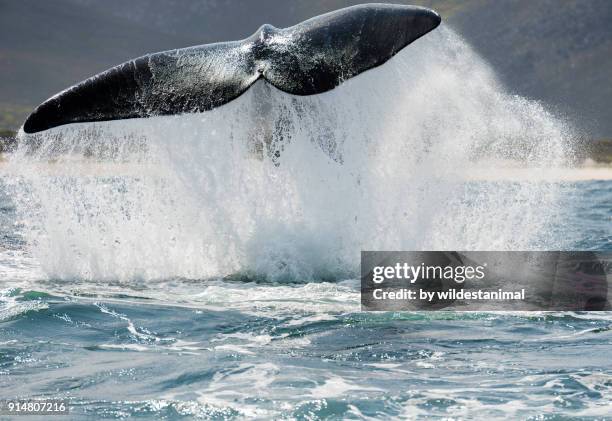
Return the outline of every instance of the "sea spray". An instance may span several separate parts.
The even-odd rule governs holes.
[[[443,27],[410,45],[383,66],[349,80],[330,92],[301,98],[287,95],[260,81],[238,99],[213,111],[197,114],[60,127],[39,135],[21,137],[20,147],[7,164],[13,178],[12,193],[24,225],[23,234],[36,258],[50,278],[107,280],[160,279],[179,277],[195,279],[235,276],[276,281],[331,280],[357,276],[360,250],[406,250],[439,249],[486,250],[560,248],[564,245],[548,236],[557,205],[557,187],[550,182],[470,182],[469,173],[485,159],[514,160],[535,174],[542,169],[566,164],[571,152],[571,130],[538,103],[505,93],[487,64],[448,28]]]

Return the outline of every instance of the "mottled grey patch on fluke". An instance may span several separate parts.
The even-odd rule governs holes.
[[[266,24],[246,40],[197,46],[147,55],[127,62],[86,80],[58,94],[41,104],[27,119],[22,129],[27,133],[35,133],[66,124],[200,112],[212,109],[227,103],[244,93],[255,81],[262,78],[280,90],[295,95],[311,95],[331,90],[343,81],[384,63],[403,48],[439,25],[441,17],[431,10],[413,6],[377,4],[366,4],[347,8],[319,16],[283,30]]]

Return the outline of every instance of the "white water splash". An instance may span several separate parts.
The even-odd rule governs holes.
[[[200,114],[61,127],[23,141],[39,140],[42,146],[33,153],[24,143],[8,164],[14,176],[13,194],[26,227],[24,231],[32,252],[50,278],[103,280],[114,279],[206,278],[238,274],[275,280],[325,280],[356,276],[360,250],[470,249],[485,250],[557,248],[563,245],[548,234],[557,199],[555,184],[542,182],[468,182],[481,158],[517,160],[536,176],[541,170],[566,164],[572,133],[538,103],[504,93],[489,67],[458,37],[444,26],[406,48],[386,64],[347,81],[333,91],[311,97],[293,97],[260,82],[236,100],[218,109]]]

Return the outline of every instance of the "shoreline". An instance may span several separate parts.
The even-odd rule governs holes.
[[[503,161],[497,162],[486,162],[474,163],[474,167],[462,174],[466,181],[519,181],[555,182],[598,181],[612,181],[612,165],[589,162],[573,167],[559,167],[541,168],[527,167],[519,163]],[[69,158],[56,161],[33,163],[21,163],[9,162],[5,156],[0,153],[0,176],[18,176],[34,170],[38,173],[53,176],[63,175],[72,176],[158,176],[156,162],[102,162],[85,158]]]
[[[510,167],[498,166],[500,167],[485,167],[475,168],[468,173],[468,179],[475,181],[529,181],[552,182],[600,181],[608,181],[612,180],[612,165],[600,165],[587,165],[572,167],[538,168],[520,167],[516,166]]]

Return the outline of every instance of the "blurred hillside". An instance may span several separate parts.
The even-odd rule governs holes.
[[[128,59],[149,52],[211,42],[244,38],[266,22],[285,27],[326,11],[362,2],[351,0],[110,0],[0,0],[0,129],[16,129],[32,107],[53,94],[89,76]],[[437,9],[446,21],[466,38],[497,70],[501,79],[512,92],[545,101],[561,112],[570,114],[594,137],[612,137],[612,121],[609,110],[612,105],[612,84],[607,81],[612,70],[612,0],[415,0],[408,3],[425,5]]]

